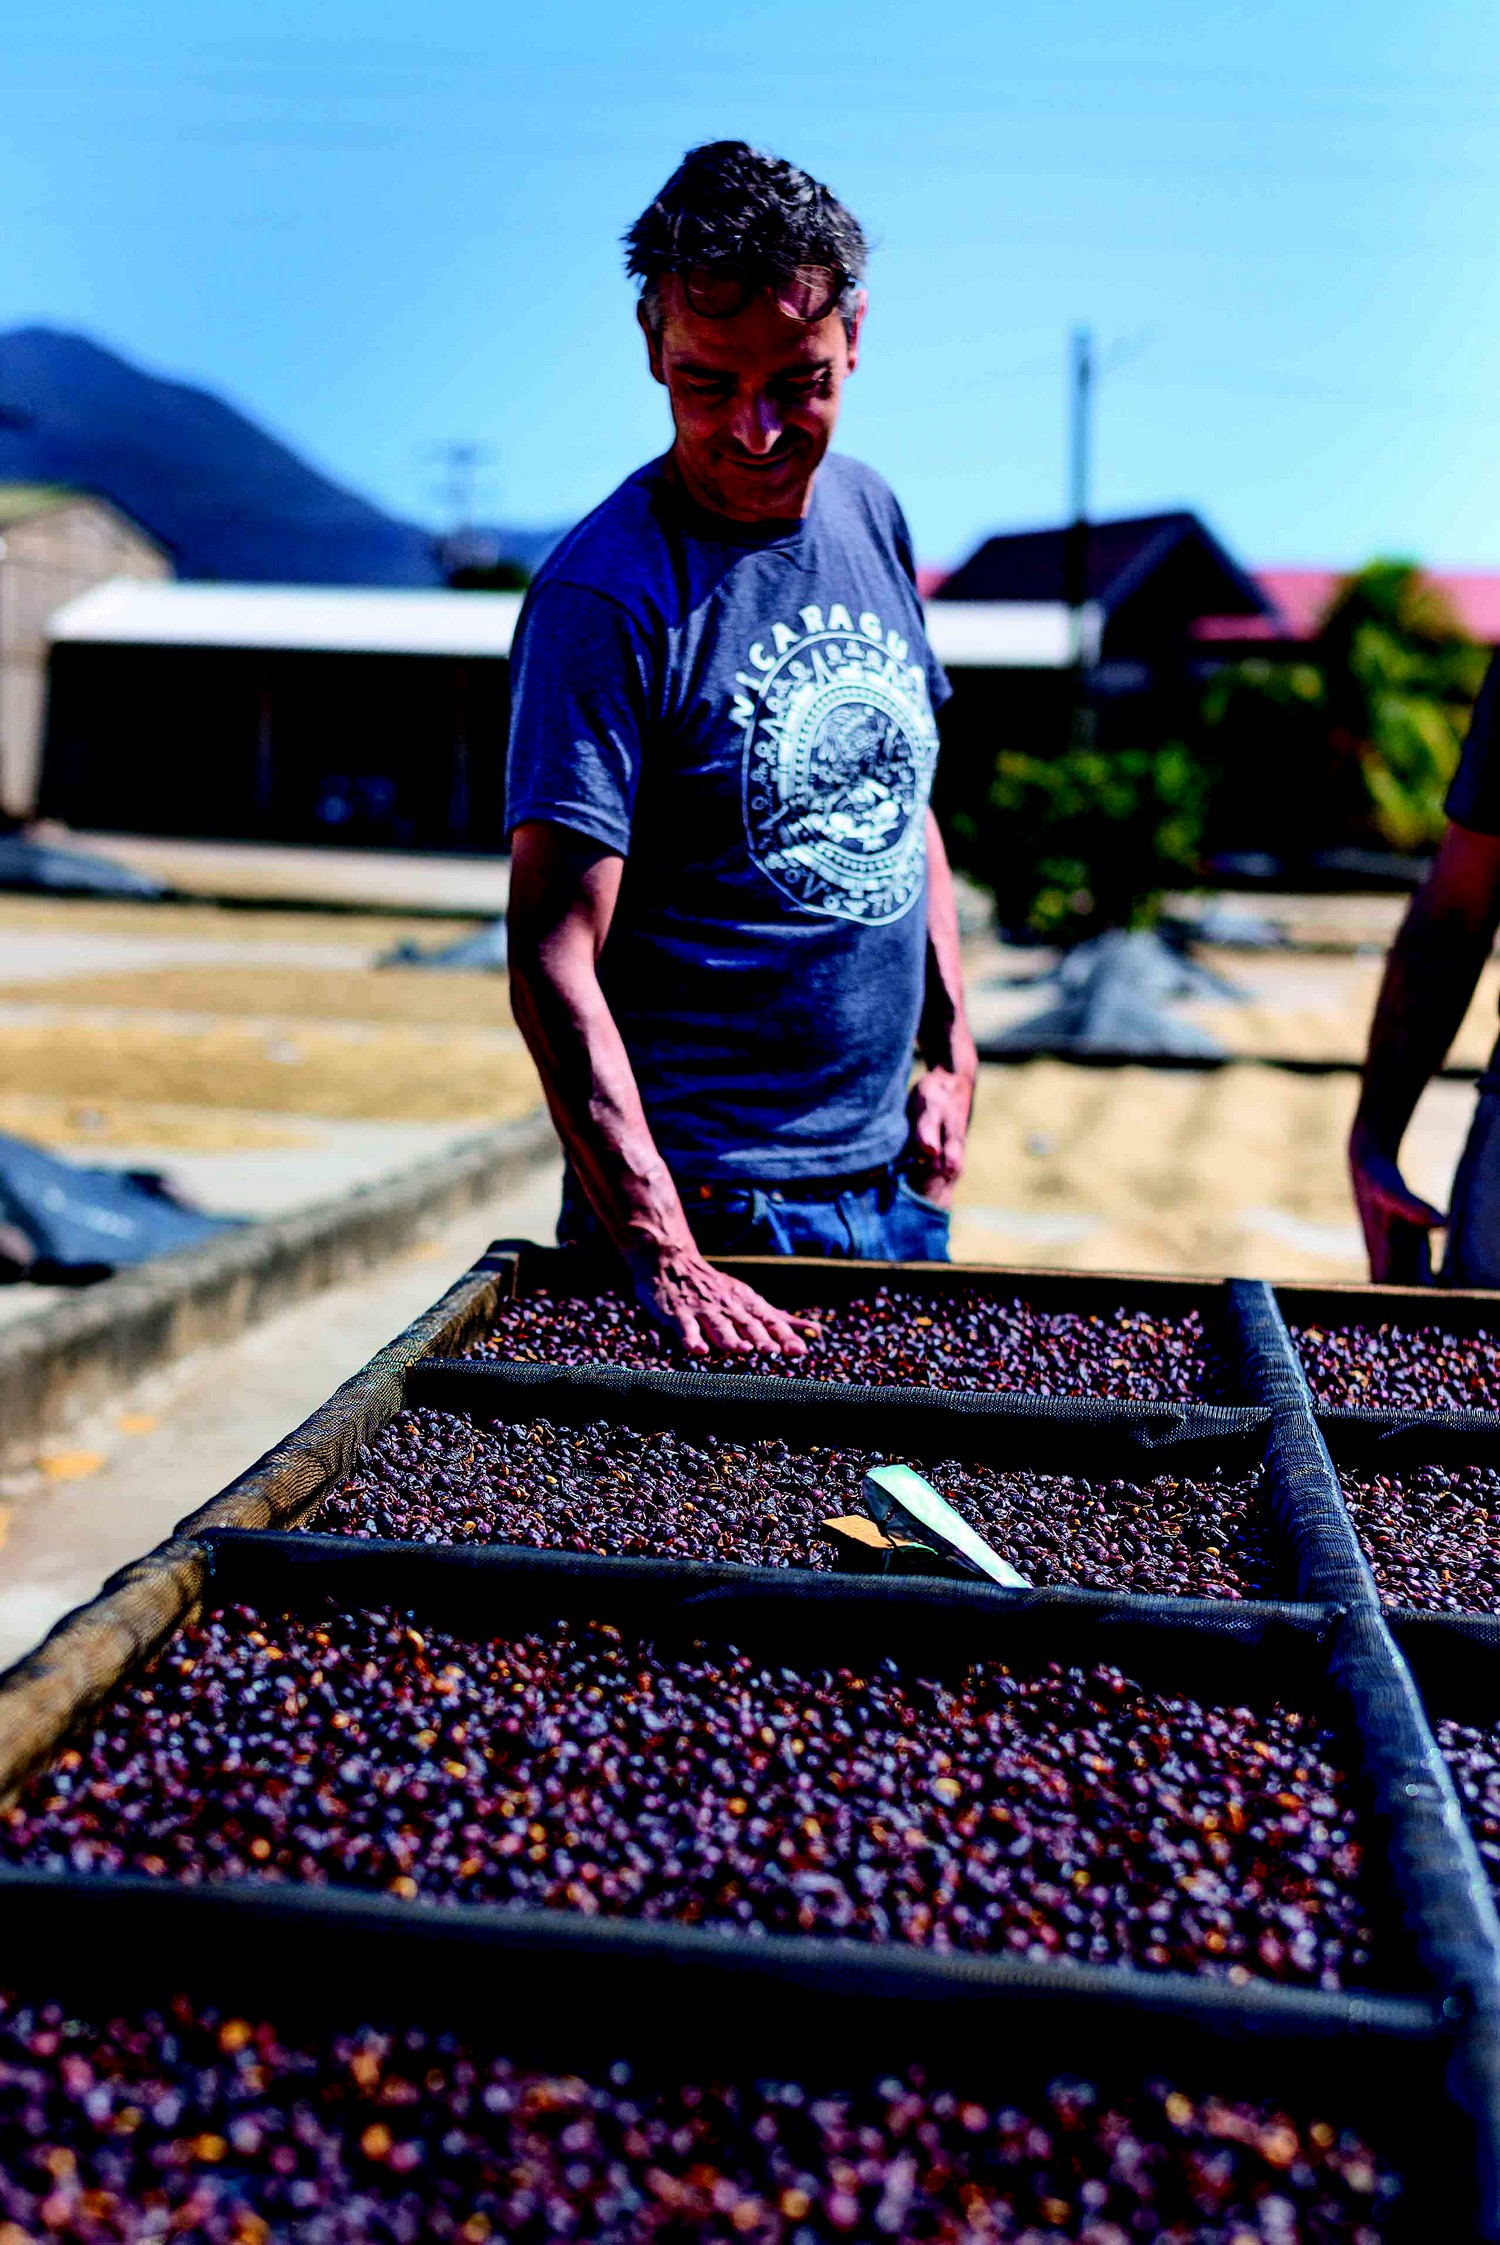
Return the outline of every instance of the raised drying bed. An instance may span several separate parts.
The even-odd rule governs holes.
[[[980,2168],[1002,2103],[1055,2113],[1046,2083],[1074,2074],[1139,2111],[1142,2073],[1171,2084],[1178,2116],[1230,2112],[1218,2142],[1274,2144],[1286,2194],[1335,2189],[1313,2149],[1349,2144],[1323,2235],[1416,2235],[1432,2217],[1500,2237],[1500,1952],[1481,1805],[1472,1832],[1403,1645],[1446,1722],[1474,1717],[1452,1679],[1500,1660],[1482,1622],[1387,1614],[1325,1444],[1411,1443],[1410,1416],[1319,1414],[1269,1287],[824,1263],[732,1265],[790,1306],[885,1303],[844,1323],[861,1381],[580,1360],[573,1311],[559,1353],[501,1360],[486,1337],[518,1326],[513,1301],[587,1302],[602,1276],[552,1252],[501,1244],[329,1405],[0,1681],[0,1782],[12,1802],[2,1883],[13,1956],[0,1978],[63,2004],[148,2003],[172,1992],[322,2037],[378,2016],[503,2042],[505,2064],[563,2066],[571,2080],[623,2060],[650,2073],[844,2083],[922,2065],[974,2099]],[[823,1498],[847,1500],[871,1455],[922,1464],[1045,1585],[1029,1591],[829,1574],[810,1540]],[[713,1558],[674,1528],[601,1550],[608,1491],[655,1474],[663,1506],[732,1514],[733,1555]],[[359,1510],[375,1455],[386,1502],[441,1426],[415,1541]],[[1188,1554],[1165,1578],[1191,1595],[1144,1595],[1113,1567],[1126,1542],[1175,1535]],[[873,2207],[828,2210],[794,2180],[775,2235],[882,2227]],[[922,1383],[972,1361],[990,1331],[1007,1342],[1006,1388]],[[1028,2220],[1063,2222],[1042,2153],[1011,2167]],[[540,1534],[452,1534],[475,1505],[529,1503]],[[1229,1582],[1207,1564],[1255,1523],[1266,1571]],[[1092,1536],[1104,1560],[1083,1580],[1068,1550]],[[1430,1424],[1428,1437],[1477,1444],[1469,1420]],[[1161,1328],[1161,1377],[1136,1341]],[[575,1516],[549,1548],[549,1504]],[[187,1623],[153,1677],[138,1672]],[[944,1362],[942,1317],[963,1322]]]

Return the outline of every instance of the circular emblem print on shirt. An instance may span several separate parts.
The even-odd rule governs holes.
[[[910,661],[908,644],[867,611],[855,622],[837,605],[828,612],[804,608],[798,631],[781,622],[750,649],[732,714],[744,728],[743,807],[750,856],[779,889],[808,910],[867,923],[891,922],[906,913],[920,892],[925,872],[925,817],[938,743],[923,667]]]

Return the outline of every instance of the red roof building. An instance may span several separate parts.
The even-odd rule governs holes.
[[[1251,572],[1273,613],[1266,615],[1231,615],[1200,618],[1193,635],[1201,641],[1270,643],[1290,647],[1311,641],[1345,579],[1345,573],[1329,569],[1272,567]],[[1447,598],[1461,624],[1477,642],[1493,646],[1500,645],[1500,572],[1470,571],[1434,571],[1429,579]]]

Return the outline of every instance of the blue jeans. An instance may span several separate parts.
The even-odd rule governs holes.
[[[916,1191],[895,1165],[851,1180],[808,1180],[772,1185],[699,1185],[678,1181],[688,1223],[700,1248],[709,1256],[802,1255],[897,1261],[949,1261],[949,1213]],[[557,1236],[560,1244],[610,1251],[610,1242],[569,1164],[565,1171]]]

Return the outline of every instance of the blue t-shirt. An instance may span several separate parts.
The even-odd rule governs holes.
[[[907,527],[888,486],[865,466],[831,455],[820,468],[806,520],[768,535],[697,512],[659,461],[636,473],[551,554],[528,595],[513,650],[507,822],[554,821],[626,857],[617,912],[599,965],[602,984],[631,1059],[655,1140],[679,1179],[784,1181],[852,1173],[894,1159],[906,1139],[905,1098],[926,973],[926,812],[938,745],[934,712],[950,691],[926,644]]]

